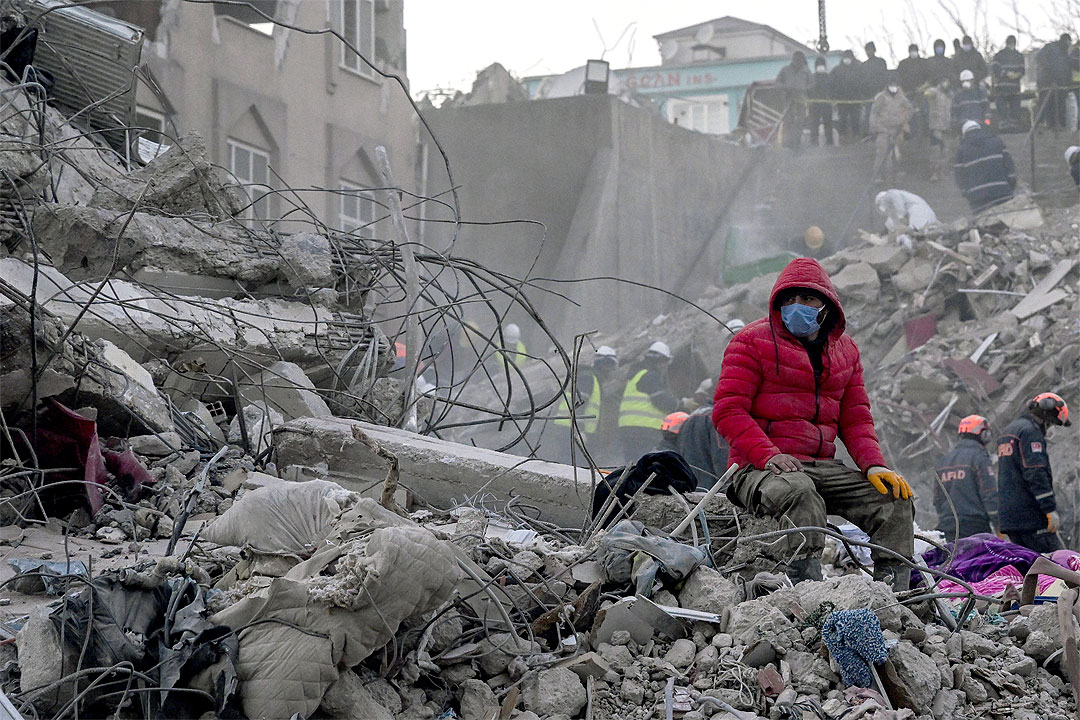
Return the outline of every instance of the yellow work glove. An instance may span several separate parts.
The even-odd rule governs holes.
[[[910,499],[913,494],[911,488],[901,475],[882,466],[872,466],[867,472],[867,479],[881,494],[889,494],[886,484],[891,488],[892,494],[895,499]]]

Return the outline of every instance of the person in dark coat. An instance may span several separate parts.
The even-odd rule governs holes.
[[[856,102],[862,98],[860,65],[856,64],[854,53],[850,50],[845,50],[842,54],[841,61],[830,73],[833,97],[837,100],[837,131],[841,143],[849,143],[862,136],[861,105]]]
[[[809,103],[810,141],[812,145],[818,146],[819,128],[824,125],[824,144],[828,146],[833,145],[833,105],[830,101],[833,97],[832,83],[833,78],[826,70],[826,62],[824,58],[820,57],[815,60],[815,66],[808,93]]]
[[[811,83],[810,71],[804,53],[795,51],[789,64],[782,68],[776,79],[776,84],[785,91],[787,110],[784,120],[783,143],[785,147],[796,149],[800,148],[802,132],[806,122],[807,106],[807,96]]]
[[[867,58],[860,66],[862,93],[861,99],[865,101],[863,112],[863,127],[866,132],[872,132],[869,128],[869,122],[871,107],[874,99],[886,86],[890,80],[887,64],[884,59],[876,55],[876,46],[872,41],[865,44],[864,48]]]
[[[993,83],[994,99],[998,117],[999,129],[1019,129],[1021,101],[1021,79],[1025,73],[1025,64],[1023,55],[1016,48],[1016,37],[1010,34],[1006,39],[1006,45],[993,56],[991,64],[991,75]]]
[[[987,77],[987,64],[981,53],[976,49],[970,36],[966,35],[961,40],[959,49],[953,57],[953,70],[957,80],[964,69],[973,72],[975,83],[980,83]]]
[[[898,473],[889,470],[877,437],[864,381],[859,347],[846,331],[846,320],[839,296],[821,264],[810,258],[796,258],[781,271],[770,295],[768,315],[745,326],[731,339],[724,354],[712,412],[713,423],[730,448],[730,461],[739,466],[726,493],[731,501],[751,511],[781,519],[787,527],[823,527],[830,512],[840,514],[863,529],[875,543],[909,558],[913,552],[911,488]],[[820,533],[794,533],[777,540],[775,547],[796,560],[788,565],[793,580],[821,579],[820,556],[825,540]],[[872,549],[875,579],[892,581],[895,589],[907,588],[910,571],[890,555]],[[837,438],[842,441],[858,469],[852,468],[835,458]]]
[[[908,48],[908,56],[899,62],[896,69],[895,78],[898,82],[905,95],[913,105],[915,110],[915,115],[910,123],[914,136],[925,137],[929,134],[927,103],[922,92],[928,81],[929,73],[928,60],[920,56],[918,45],[912,43]]]
[[[973,414],[961,420],[958,430],[959,440],[939,463],[936,471],[939,481],[934,488],[934,502],[938,517],[938,529],[943,532],[949,542],[976,534],[995,532],[999,524],[997,483],[986,444],[992,439],[986,418]]]
[[[990,116],[990,104],[989,95],[983,87],[974,81],[972,71],[966,70],[960,74],[961,82],[960,87],[953,96],[952,103],[952,124],[955,132],[960,132],[965,122],[970,120],[985,126]]]
[[[1057,510],[1052,474],[1046,441],[1046,432],[1049,425],[1069,426],[1068,407],[1060,396],[1048,392],[1039,394],[1028,403],[1026,411],[1006,427],[997,444],[1001,531],[1007,534],[1010,541],[1041,553],[1062,549],[1062,543],[1057,535],[1060,519]]]
[[[1080,186],[1080,146],[1071,146],[1065,150],[1065,159],[1070,171],[1070,175],[1077,186]]]
[[[1014,162],[1001,139],[979,124],[969,120],[964,124],[954,164],[954,173],[957,185],[975,213],[1013,198],[1017,180]]]
[[[926,70],[926,80],[928,84],[932,86],[939,85],[942,80],[948,80],[953,83],[954,75],[952,68],[952,60],[945,55],[946,45],[943,39],[938,39],[934,41],[933,50],[933,55],[927,59],[925,64]]]
[[[1072,39],[1066,32],[1056,41],[1047,44],[1039,50],[1036,56],[1040,114],[1037,119],[1043,122],[1051,129],[1065,129],[1067,122],[1067,103],[1068,91],[1067,86],[1071,85],[1072,79],[1069,58],[1069,49]]]

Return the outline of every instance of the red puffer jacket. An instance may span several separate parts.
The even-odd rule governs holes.
[[[844,331],[846,324],[837,293],[823,268],[813,259],[794,259],[780,274],[771,294],[769,317],[752,322],[736,334],[727,347],[714,399],[713,423],[731,447],[730,460],[744,467],[748,461],[761,470],[773,456],[784,452],[801,460],[833,459],[838,434],[862,472],[873,466],[886,466],[874,428],[857,345]],[[806,348],[784,327],[775,299],[781,291],[792,288],[811,288],[825,295],[835,307],[832,327],[823,352],[821,377],[818,383]]]

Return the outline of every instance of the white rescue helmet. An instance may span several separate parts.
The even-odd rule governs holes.
[[[746,323],[740,319],[736,318],[727,321],[726,324],[727,328],[733,333],[737,332],[746,326]]]
[[[659,355],[671,361],[672,357],[669,346],[665,343],[661,341],[655,341],[648,348],[647,353]]]
[[[962,128],[962,134],[965,134],[972,130],[980,128],[980,125],[976,121],[968,120],[963,123]]]
[[[972,70],[966,69],[960,73],[959,78],[961,82],[966,81],[974,81],[974,76]]]
[[[1067,164],[1071,163],[1074,156],[1080,153],[1080,146],[1069,146],[1065,151],[1065,160]]]
[[[508,323],[503,328],[504,339],[508,345],[515,345],[520,339],[520,330],[519,326],[513,323]]]

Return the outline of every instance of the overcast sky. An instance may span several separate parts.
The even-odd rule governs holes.
[[[761,0],[754,2],[719,0],[467,0],[405,0],[405,23],[408,35],[408,72],[413,93],[438,87],[469,90],[478,70],[498,61],[518,77],[565,72],[605,52],[613,67],[659,65],[659,55],[653,35],[727,15],[769,25],[798,40],[810,43],[819,36],[816,0]],[[1010,32],[1019,34],[1021,51],[1031,44],[1033,35],[1039,42],[1057,36],[1063,24],[1070,23],[1075,31],[1080,13],[1080,0],[827,0],[828,35],[832,49],[860,48],[866,39],[875,39],[879,53],[893,64],[912,39],[923,42],[925,55],[935,37],[952,38],[961,34],[943,7],[956,8],[968,32],[978,38],[988,37],[998,46]],[[1024,17],[1017,20],[1014,7],[1022,7]]]

